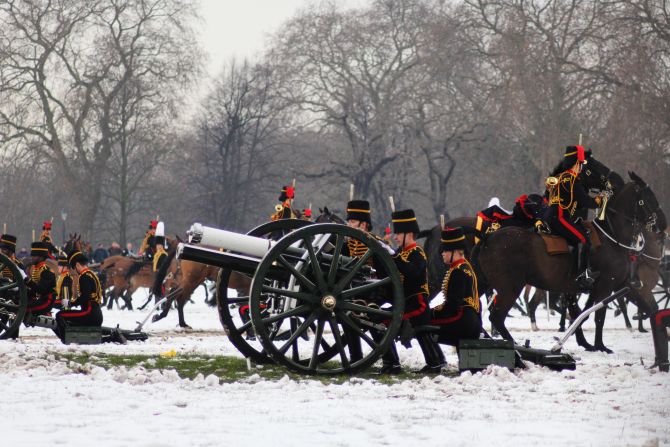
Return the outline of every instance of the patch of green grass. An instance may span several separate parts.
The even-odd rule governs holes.
[[[392,376],[379,376],[374,374],[376,367],[355,376],[344,375],[332,376],[305,376],[294,373],[282,366],[273,364],[255,365],[249,370],[245,359],[229,356],[179,355],[172,357],[165,357],[158,355],[123,355],[76,353],[55,354],[59,359],[72,361],[77,363],[98,366],[106,369],[122,366],[129,368],[141,366],[148,370],[175,370],[181,378],[193,379],[200,373],[207,377],[210,373],[218,376],[222,382],[230,383],[247,378],[255,374],[266,380],[277,380],[287,375],[293,380],[318,380],[325,384],[340,384],[348,381],[353,378],[366,379],[374,379],[381,383],[390,385],[408,380],[420,380],[425,376],[414,374],[408,371]],[[442,373],[451,376],[451,373]]]

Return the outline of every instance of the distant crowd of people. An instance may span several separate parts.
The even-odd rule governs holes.
[[[107,248],[104,243],[99,243],[94,250],[91,243],[86,243],[82,251],[84,255],[94,263],[100,263],[109,257],[117,255],[128,256],[135,256],[139,255],[135,252],[133,244],[129,241],[123,249],[118,242],[112,242]],[[30,250],[26,247],[22,247],[16,254],[16,258],[23,262],[25,259],[30,257]]]

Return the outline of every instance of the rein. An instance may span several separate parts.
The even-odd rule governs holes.
[[[637,235],[642,241],[635,246],[626,245],[620,242],[613,237],[608,233],[599,225],[597,220],[593,220],[592,222],[594,226],[595,226],[611,241],[619,247],[625,248],[632,251],[639,252],[644,249],[645,241],[643,234],[641,232]]]

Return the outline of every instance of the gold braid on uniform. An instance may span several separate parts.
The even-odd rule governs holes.
[[[401,251],[398,255],[403,262],[407,263],[410,255],[413,251],[418,250],[422,258],[427,262],[427,258],[425,253],[423,249],[417,245],[416,245],[410,249]],[[421,286],[422,291],[427,295],[430,295],[428,282],[426,277],[424,282]],[[401,272],[400,275],[401,283],[405,282],[404,276]]]
[[[349,255],[353,257],[359,258],[366,254],[368,250],[367,245],[357,239],[349,238],[347,241],[347,246],[349,251]]]
[[[36,283],[39,283],[42,271],[48,270],[48,267],[44,264],[39,267],[33,267],[31,270],[31,274],[30,276],[32,281]]]
[[[464,273],[472,278],[473,282],[474,297],[470,296],[464,297],[465,306],[472,307],[475,311],[480,312],[480,305],[478,289],[477,279],[469,262],[466,259],[464,263],[460,264],[454,269],[449,269],[448,273],[446,274],[442,284],[442,292],[446,303],[448,295],[448,287],[451,274],[457,269],[461,269]]]
[[[90,299],[94,301],[99,305],[102,303],[102,289],[101,284],[98,277],[94,273],[87,269],[79,278],[79,282],[83,276],[86,275],[90,276],[94,280],[96,287],[96,291],[91,294]],[[72,304],[76,303],[76,299],[79,297],[73,297]]]
[[[138,252],[141,253],[146,253],[146,252],[149,247],[149,240],[152,235],[148,232],[147,232],[141,244]]]
[[[9,267],[10,266],[4,266],[2,270],[0,272],[0,277],[8,278],[9,279],[13,282],[14,281],[14,277],[12,272]],[[21,268],[18,264],[16,258],[13,256],[9,259],[17,265],[17,267]]]
[[[160,259],[167,255],[166,251],[159,246],[158,251],[154,256],[153,261],[153,270],[155,273],[158,269],[158,266]]]
[[[576,176],[571,169],[560,174],[556,185],[552,186],[550,190],[550,196],[549,203],[550,205],[557,204],[561,208],[565,210],[576,207],[576,202],[573,207],[574,197],[574,193],[573,193]],[[569,183],[569,202],[565,205],[563,205],[561,198],[560,190],[563,183]],[[574,210],[570,210],[571,216]]]

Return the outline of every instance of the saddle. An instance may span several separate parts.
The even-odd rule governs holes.
[[[547,254],[552,255],[565,254],[570,252],[568,243],[566,239],[560,236],[551,235],[543,233],[539,233],[544,242]],[[582,221],[583,225],[589,230],[591,246],[595,249],[599,248],[602,244],[599,236],[594,226],[591,221]]]

